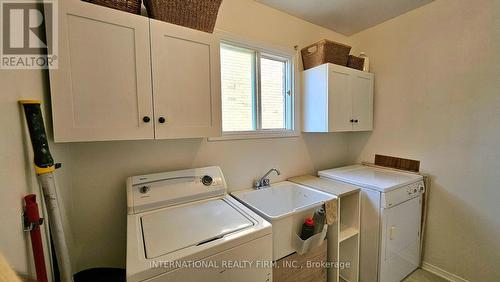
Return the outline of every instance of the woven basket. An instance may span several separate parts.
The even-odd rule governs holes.
[[[363,70],[364,62],[364,58],[359,57],[351,55],[349,55],[348,58],[347,67],[359,70]]]
[[[212,33],[215,25],[219,8],[221,4],[222,0],[144,0],[144,1],[149,17],[159,20],[199,30]]]
[[[303,62],[304,70],[312,68],[325,63],[331,63],[340,65],[345,66],[347,65],[348,57],[351,47],[347,45],[331,41],[325,39],[308,46],[302,49],[301,52]]]
[[[141,12],[141,0],[81,0],[83,1],[103,6],[123,11],[136,14],[140,14]]]

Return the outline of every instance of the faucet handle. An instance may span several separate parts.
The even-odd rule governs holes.
[[[254,184],[254,188],[258,189],[266,187],[269,187],[270,185],[270,180],[266,178],[259,180],[255,180]]]
[[[270,185],[270,180],[266,178],[262,180],[262,187],[269,187]]]

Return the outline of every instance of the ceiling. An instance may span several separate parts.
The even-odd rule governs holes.
[[[434,0],[255,0],[258,2],[272,7],[294,16],[298,17],[310,22],[346,35],[351,35],[409,11],[429,3]]]

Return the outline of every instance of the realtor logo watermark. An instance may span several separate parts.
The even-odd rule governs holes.
[[[50,69],[57,68],[58,43],[57,30],[57,4],[56,0],[0,0],[1,29],[0,44],[0,68],[5,69]]]

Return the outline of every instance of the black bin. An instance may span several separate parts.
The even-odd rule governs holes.
[[[93,268],[85,270],[79,272],[74,275],[74,282],[126,282],[126,274],[125,269],[117,268]]]

